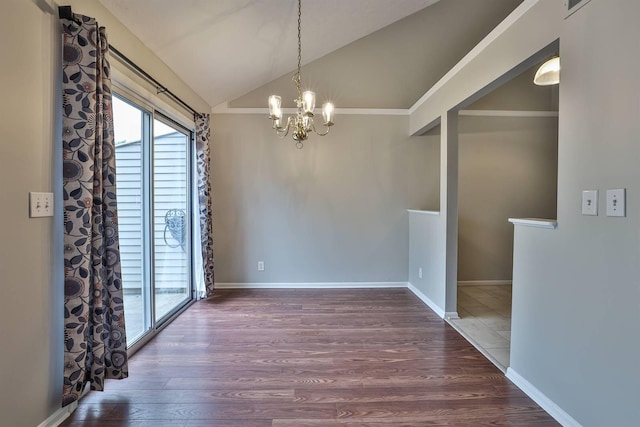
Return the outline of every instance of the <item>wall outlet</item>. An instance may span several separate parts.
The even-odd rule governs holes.
[[[258,263],[257,267],[258,271],[263,271],[265,270],[265,266],[264,261],[258,261]]]
[[[598,216],[598,190],[586,190],[582,192],[582,215]]]
[[[422,270],[422,267],[418,268],[418,276],[421,280],[423,276]]]
[[[30,217],[53,217],[53,193],[45,192],[30,192],[29,195]]]
[[[607,202],[606,215],[612,217],[626,217],[626,189],[612,189],[607,191]]]

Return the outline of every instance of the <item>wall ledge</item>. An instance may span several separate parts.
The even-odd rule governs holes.
[[[439,216],[441,212],[437,211],[420,210],[408,209],[407,209],[407,213],[408,212],[411,214],[428,215],[435,216]]]
[[[557,229],[557,221],[552,219],[523,218],[509,218],[508,221],[516,226],[523,226],[539,228],[552,229]]]

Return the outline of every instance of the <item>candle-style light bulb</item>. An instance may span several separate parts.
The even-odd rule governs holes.
[[[308,116],[313,116],[313,113],[315,108],[316,96],[314,92],[312,91],[306,91],[302,93],[303,105],[303,109],[304,113]]]
[[[328,102],[324,103],[322,109],[323,113],[323,117],[325,126],[331,126],[333,125],[334,115],[334,107],[332,103]]]
[[[269,106],[269,118],[272,119],[278,119],[282,118],[281,103],[281,97],[276,95],[271,95],[268,100]]]

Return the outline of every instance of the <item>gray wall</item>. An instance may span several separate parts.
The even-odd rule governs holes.
[[[477,281],[512,280],[513,226],[506,220],[510,217],[556,218],[557,168],[557,138],[558,118],[478,117],[461,117],[459,124],[459,167],[458,210],[459,232],[458,251],[458,281]]]
[[[0,53],[3,59],[0,66],[0,91],[4,102],[0,103],[0,180],[3,184],[0,193],[1,218],[0,227],[0,339],[2,348],[0,352],[0,412],[2,425],[17,427],[32,427],[40,424],[59,408],[61,401],[63,354],[63,300],[61,186],[61,130],[58,117],[61,100],[59,89],[61,44],[57,12],[44,1],[5,0],[3,4],[9,12],[0,14]],[[96,17],[101,25],[106,25],[110,41],[144,68],[149,70],[182,98],[204,111],[210,108],[194,92],[187,90],[183,83],[104,9],[97,0],[71,0],[64,3],[74,5],[74,11]],[[56,218],[30,218],[28,214],[28,191],[54,191]]]
[[[567,19],[563,19],[562,3],[542,0],[528,3],[529,8],[520,18],[411,115],[410,124],[412,132],[419,132],[448,110],[502,77],[531,56],[543,52],[559,37],[562,68],[559,101],[558,186],[557,230],[522,227],[515,228],[513,295],[510,375],[560,416],[566,414],[583,426],[635,426],[640,418],[640,370],[636,368],[640,355],[640,284],[640,232],[639,164],[640,104],[640,59],[637,54],[640,35],[636,17],[640,15],[640,3],[620,0],[590,2]],[[627,218],[610,218],[603,215],[605,189],[627,187]],[[600,189],[600,216],[581,216],[580,211],[581,190]]]
[[[35,427],[59,406],[62,386],[62,274],[61,254],[54,246],[61,247],[61,229],[53,226],[61,217],[58,210],[57,218],[28,218],[28,191],[50,191],[60,185],[61,180],[53,177],[62,170],[55,164],[61,162],[61,143],[52,135],[61,129],[54,115],[58,105],[56,56],[61,50],[53,40],[59,40],[55,25],[31,2],[12,0],[3,4],[10,12],[0,14],[0,44],[1,52],[0,91],[3,100],[0,104],[0,205],[2,209],[0,225],[0,335],[1,348],[0,353],[0,412],[3,425]]]
[[[560,92],[558,207],[558,229],[553,231],[516,227],[515,241],[511,368],[539,389],[584,426],[636,426],[640,417],[640,368],[640,216],[640,119],[640,57],[638,53],[640,3],[626,0],[590,1],[563,23],[560,41],[562,68]],[[605,190],[613,188],[627,188],[627,218],[612,218],[605,215]],[[580,215],[581,190],[600,189],[599,217]]]
[[[534,65],[476,101],[463,109],[468,110],[500,110],[523,111],[558,111],[558,94],[559,90],[557,85],[545,86],[538,86],[532,83],[537,69],[549,58],[545,57],[543,61],[538,62]]]
[[[446,253],[438,249],[444,245],[444,236],[441,232],[444,220],[440,213],[426,211],[420,212],[413,211],[408,213],[409,217],[409,269],[408,282],[425,297],[429,298],[427,302],[441,317],[445,317],[445,294],[446,288],[437,285],[445,281]],[[418,274],[421,268],[423,277]]]
[[[275,135],[265,115],[223,114],[213,116],[212,170],[216,281],[226,283],[382,282],[407,282],[408,260],[408,227],[407,208],[428,208],[429,200],[437,199],[438,185],[431,177],[438,169],[439,158],[436,145],[427,143],[428,137],[408,137],[408,116],[341,115],[331,133],[326,137],[311,136],[301,151],[296,149],[290,136],[282,140]],[[257,261],[265,261],[265,272],[257,272]]]
[[[481,40],[515,8],[520,4],[522,0],[493,0],[487,1],[447,0],[438,2],[420,11],[375,32],[304,66],[302,71],[303,83],[312,84],[317,91],[318,101],[329,99],[339,108],[408,108],[427,91],[476,44]],[[283,105],[294,108],[295,88],[291,82],[291,72],[230,102],[231,107],[265,107],[269,95],[276,93],[282,96]]]

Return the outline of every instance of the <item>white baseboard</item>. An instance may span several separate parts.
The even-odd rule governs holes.
[[[580,424],[532,384],[514,370],[508,367],[506,376],[517,386],[564,427],[582,427]]]
[[[410,290],[430,308],[439,316],[444,319],[446,315],[445,311],[441,308],[428,297],[413,285],[410,283],[408,283],[407,286],[409,290]]]
[[[407,288],[407,282],[313,282],[283,283],[259,283],[215,283],[215,289],[320,289],[342,289],[365,288]]]
[[[77,400],[68,405],[60,408],[50,415],[47,419],[40,423],[37,427],[56,427],[60,425],[65,420],[75,411],[78,405]]]
[[[65,420],[78,408],[79,401],[77,400],[64,407],[59,408],[44,421],[36,427],[56,427],[60,425]],[[90,390],[90,384],[88,381],[84,386],[84,388],[80,396],[81,400]]]
[[[457,282],[458,286],[472,286],[495,285],[512,285],[512,280],[476,280],[472,281],[459,281]]]
[[[459,318],[458,312],[446,312],[410,283],[404,282],[310,282],[308,283],[302,282],[296,283],[215,283],[215,289],[343,289],[366,288],[408,288],[430,308],[439,316],[444,319],[455,319]]]

